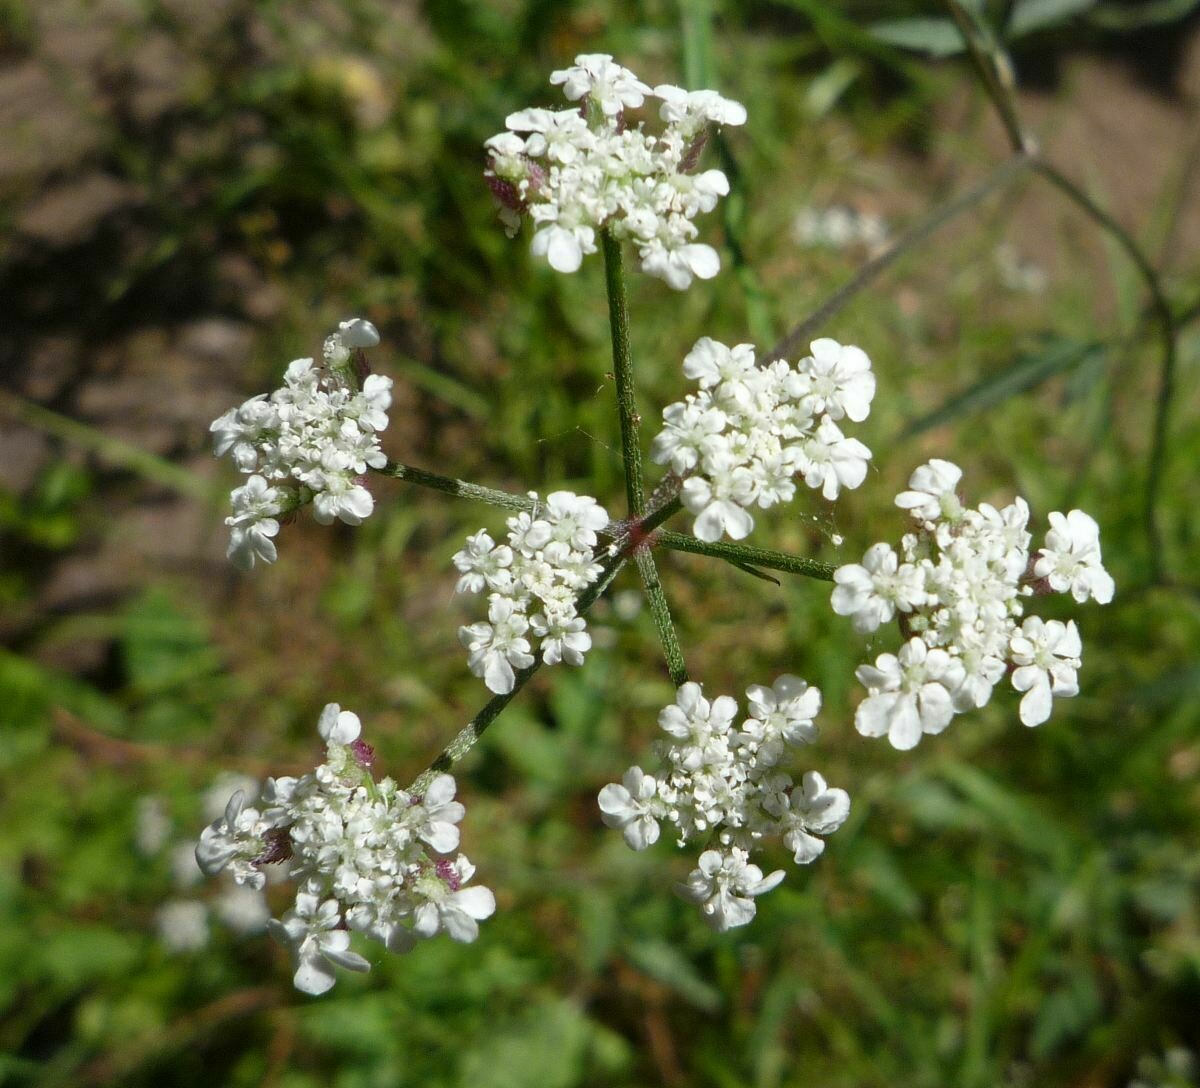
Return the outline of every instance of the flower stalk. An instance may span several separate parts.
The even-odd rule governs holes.
[[[803,576],[823,581],[832,581],[837,566],[804,557],[743,544],[722,541],[709,543],[692,536],[668,530],[662,530],[653,538],[656,544],[669,550],[707,556],[721,559],[733,564],[770,569]]]
[[[607,229],[602,232],[613,357],[613,369],[620,423],[626,494],[631,518],[642,519],[645,513],[645,497],[641,447],[639,434],[640,416],[637,410],[629,332],[628,308],[620,241]],[[688,681],[688,675],[682,650],[671,616],[669,607],[651,552],[645,548],[635,552],[635,559],[644,587],[647,601],[663,650],[671,680],[677,687]]]

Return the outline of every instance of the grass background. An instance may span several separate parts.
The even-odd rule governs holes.
[[[1124,1086],[1144,1057],[1200,1044],[1199,844],[1200,594],[1196,589],[1197,336],[1197,38],[1189,4],[1056,4],[1047,25],[1013,44],[1025,115],[1051,156],[1146,244],[1184,321],[1163,495],[1164,579],[1151,583],[1142,507],[1158,359],[1140,282],[1123,256],[1052,190],[1027,177],[914,253],[823,331],[868,350],[880,378],[876,409],[860,434],[876,453],[872,474],[833,510],[811,495],[759,519],[754,542],[839,562],[902,530],[889,498],[927,456],[959,460],[973,501],[1028,497],[1036,517],[1077,504],[1096,515],[1119,596],[1108,609],[1047,602],[1045,614],[1076,615],[1086,642],[1081,692],[1038,731],[1020,727],[1009,695],[905,755],[853,733],[854,666],[869,653],[814,582],[764,583],[697,556],[660,560],[691,671],[715,694],[794,670],[824,689],[822,744],[805,756],[854,798],[854,813],[821,860],[764,899],[753,927],[717,937],[669,889],[690,864],[669,842],[636,856],[599,823],[594,794],[644,753],[670,689],[647,614],[597,608],[601,642],[583,669],[541,673],[460,769],[465,848],[500,904],[475,946],[432,941],[313,1001],[294,992],[284,949],[214,927],[204,951],[172,955],[157,938],[155,912],[175,891],[167,858],[136,851],[138,801],[160,797],[180,839],[200,830],[200,797],[220,771],[291,773],[312,765],[316,713],[330,699],[359,711],[386,771],[407,782],[484,700],[454,636],[471,607],[454,599],[450,554],[496,513],[382,481],[376,515],[359,530],[285,527],[277,565],[239,578],[223,562],[222,506],[232,477],[206,453],[208,419],[273,382],[348,312],[369,315],[385,336],[372,360],[398,387],[385,446],[393,457],[511,489],[576,487],[619,507],[622,483],[599,258],[570,278],[548,272],[502,234],[481,176],[481,143],[513,108],[554,102],[545,77],[580,51],[610,51],[648,80],[715,87],[747,104],[751,121],[721,148],[736,191],[701,231],[723,248],[723,276],[680,295],[638,276],[631,285],[634,346],[646,426],[682,389],[679,361],[699,335],[767,345],[851,274],[864,253],[801,248],[790,228],[802,207],[846,203],[903,226],[998,163],[1004,142],[965,66],[885,43],[868,28],[881,20],[941,14],[935,5],[874,2],[395,2],[185,3],[0,2],[3,358],[0,531],[0,1083],[19,1085],[515,1085]],[[1005,239],[1049,273],[1041,293],[1006,289],[994,253]]]

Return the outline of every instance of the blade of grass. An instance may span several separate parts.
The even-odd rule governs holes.
[[[1036,388],[1052,378],[1081,366],[1106,350],[1103,344],[1082,343],[1054,338],[1040,351],[1019,355],[1012,364],[993,375],[987,377],[950,398],[935,410],[908,424],[901,433],[900,439],[911,438],[933,428],[997,406],[1010,398]]]
[[[56,437],[95,454],[110,465],[130,470],[150,481],[191,498],[215,503],[226,489],[221,484],[203,479],[198,475],[146,450],[105,433],[97,427],[65,416],[6,391],[0,390],[0,410],[20,423]]]

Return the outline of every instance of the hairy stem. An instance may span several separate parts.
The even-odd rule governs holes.
[[[642,457],[639,434],[640,418],[637,410],[629,332],[629,323],[621,244],[607,229],[602,232],[602,242],[605,261],[606,283],[612,343],[613,368],[620,425],[626,491],[630,517],[642,518],[645,506]]]
[[[378,474],[416,484],[436,491],[506,509],[521,511],[531,511],[537,505],[532,498],[478,485],[462,480],[445,476],[415,467],[389,461],[383,468],[375,470]]]
[[[450,742],[424,772],[417,777],[409,788],[412,793],[422,794],[435,777],[456,765],[473,747],[505,708],[539,669],[542,661],[536,659],[531,666],[516,672],[514,686],[509,692],[493,696],[458,734]],[[635,524],[635,530],[626,534],[621,541],[611,545],[599,578],[576,599],[576,609],[581,614],[585,614],[607,589],[632,552],[644,546],[645,537],[680,509],[680,502],[676,499],[665,504]]]
[[[667,600],[661,584],[656,566],[649,549],[641,549],[635,553],[635,561],[642,578],[652,618],[662,644],[671,681],[677,687],[687,682],[689,678],[681,647],[675,631]]]
[[[976,186],[938,206],[897,238],[895,242],[879,255],[865,263],[843,286],[839,288],[813,313],[798,324],[779,341],[767,356],[768,360],[786,358],[813,336],[815,332],[839,312],[902,257],[925,242],[928,238],[961,214],[977,205],[994,192],[1002,188],[1032,165],[1032,157],[1022,152],[1013,155]]]
[[[662,529],[654,538],[654,543],[669,550],[720,558],[729,562],[797,574],[823,581],[832,581],[836,565],[772,550],[741,544],[726,542],[707,543],[692,536]]]
[[[626,492],[631,519],[642,519],[645,513],[644,480],[639,432],[640,420],[636,405],[632,356],[629,339],[629,322],[621,243],[606,229],[602,234],[613,356],[613,367],[620,423]],[[671,679],[677,686],[687,681],[687,672],[680,643],[672,621],[669,607],[652,555],[648,549],[640,549],[634,554],[648,602],[663,649]]]

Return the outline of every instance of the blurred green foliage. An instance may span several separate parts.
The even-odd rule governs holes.
[[[167,856],[136,850],[139,801],[161,798],[178,840],[199,831],[201,795],[221,768],[265,776],[309,766],[318,707],[332,699],[361,712],[385,770],[406,781],[483,700],[457,648],[448,559],[464,533],[500,518],[396,487],[354,534],[285,529],[281,563],[240,582],[156,570],[133,596],[79,615],[35,617],[23,644],[0,657],[0,1085],[318,1086],[828,1085],[835,1088],[1126,1084],[1142,1056],[1200,1044],[1200,842],[1200,598],[1195,583],[1198,330],[1185,326],[1163,510],[1172,586],[1148,586],[1141,504],[1156,355],[1142,325],[1140,285],[1118,252],[1083,276],[1067,264],[1042,296],[1005,292],[991,260],[1015,207],[998,200],[854,304],[829,332],[862,345],[876,362],[881,392],[866,436],[880,469],[831,516],[805,504],[761,518],[760,543],[838,559],[900,531],[887,501],[914,465],[933,453],[963,462],[974,500],[1026,494],[1037,517],[1075,503],[1097,515],[1120,594],[1111,608],[1078,611],[1085,644],[1084,691],[1037,731],[1024,730],[1004,697],[907,755],[855,736],[853,667],[867,652],[815,583],[768,584],[692,556],[664,558],[664,575],[693,673],[718,692],[796,670],[824,689],[823,740],[811,758],[854,797],[854,813],[819,863],[764,899],[752,928],[715,937],[669,889],[689,866],[669,842],[636,856],[599,824],[594,795],[644,751],[670,690],[647,617],[597,609],[606,637],[583,669],[540,678],[505,714],[461,771],[465,847],[501,904],[473,947],[434,940],[313,1001],[293,992],[283,949],[215,927],[204,950],[170,954],[156,935],[156,910],[177,892]],[[633,293],[634,342],[646,420],[679,394],[678,361],[698,335],[769,341],[847,277],[861,253],[798,252],[788,230],[799,207],[857,193],[904,221],[936,198],[921,161],[942,160],[942,178],[975,177],[988,160],[978,114],[944,132],[944,103],[969,93],[965,70],[927,62],[946,26],[918,2],[572,0],[226,3],[199,25],[166,0],[125,6],[120,47],[131,57],[147,35],[166,35],[184,59],[181,100],[153,125],[109,113],[105,160],[147,195],[136,228],[64,271],[47,259],[0,267],[0,287],[30,329],[111,335],[146,318],[221,311],[214,262],[235,251],[287,292],[284,313],[264,326],[244,391],[257,391],[346,311],[367,313],[386,334],[379,358],[399,388],[389,446],[395,456],[505,487],[579,486],[607,499],[621,493],[601,272],[593,260],[574,278],[552,275],[502,234],[480,175],[481,144],[514,108],[553,101],[545,77],[578,51],[610,51],[647,78],[713,86],[747,104],[752,122],[715,149],[738,186],[723,213],[726,273],[683,296],[639,279]],[[26,609],[39,564],[103,530],[103,481],[65,455],[21,494],[0,494],[5,608]],[[1076,36],[1138,21],[1137,5],[1024,3],[987,5],[1022,32],[1016,48],[1055,52]],[[0,3],[4,52],[32,53],[48,28],[18,0]],[[102,637],[110,653],[84,671],[54,664],[54,650]],[[1200,282],[1193,253],[1169,284],[1182,310]],[[1156,3],[1140,15],[1178,19],[1191,5]],[[1170,223],[1169,192],[1147,220]]]

